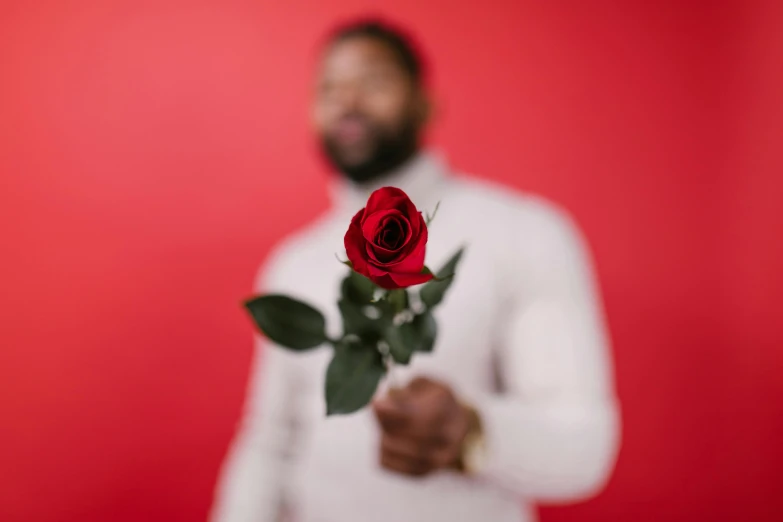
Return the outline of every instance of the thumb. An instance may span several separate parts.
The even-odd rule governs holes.
[[[374,400],[372,404],[373,411],[383,430],[388,432],[398,430],[404,427],[409,421],[409,408],[406,401],[398,398],[386,397]]]

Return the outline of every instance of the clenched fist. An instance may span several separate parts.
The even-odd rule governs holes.
[[[471,410],[459,403],[447,385],[425,378],[416,378],[404,388],[392,390],[389,395],[373,402],[373,409],[382,431],[380,454],[380,463],[384,468],[411,476],[423,476],[436,470],[449,468],[456,469],[460,467],[463,443],[471,428]]]

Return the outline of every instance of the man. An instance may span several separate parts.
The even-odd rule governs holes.
[[[440,333],[433,354],[417,354],[410,366],[394,370],[403,385],[391,395],[381,390],[371,406],[353,415],[326,418],[323,394],[324,376],[330,353],[328,348],[300,354],[269,346],[258,359],[243,424],[221,478],[212,518],[213,522],[272,522],[288,507],[301,522],[534,521],[534,502],[576,500],[595,493],[607,479],[616,453],[618,424],[605,329],[585,249],[573,224],[562,212],[539,198],[518,195],[486,183],[451,176],[441,159],[419,148],[429,109],[419,58],[403,36],[381,23],[359,23],[335,31],[324,52],[313,108],[314,121],[326,156],[342,177],[334,185],[334,208],[326,216],[276,249],[261,276],[257,290],[282,292],[307,300],[326,312],[331,336],[339,335],[341,324],[336,302],[345,267],[333,260],[351,218],[375,188],[390,185],[404,189],[420,209],[432,211],[439,200],[441,207],[429,233],[427,264],[437,268],[460,244],[467,246],[455,280],[437,316]]]

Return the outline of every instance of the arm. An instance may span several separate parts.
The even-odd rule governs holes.
[[[481,475],[519,494],[543,501],[568,501],[589,496],[602,487],[612,468],[619,438],[619,423],[612,383],[610,356],[598,297],[594,288],[588,257],[575,228],[568,220],[544,207],[542,213],[523,225],[529,231],[524,252],[511,252],[508,258],[514,260],[510,281],[513,294],[499,344],[500,367],[505,394],[481,398],[476,405],[481,415],[488,458]]]
[[[297,404],[295,362],[291,353],[263,340],[259,336],[256,340],[256,347],[245,408],[237,435],[231,447],[219,479],[210,522],[272,522],[280,519],[285,495],[284,489],[293,455],[291,441],[295,431]],[[266,290],[279,285],[279,278],[273,265],[256,288]]]

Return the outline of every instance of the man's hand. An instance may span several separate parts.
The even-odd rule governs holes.
[[[415,378],[406,388],[392,390],[388,396],[373,402],[373,409],[382,429],[380,462],[384,468],[412,476],[422,476],[439,469],[455,468],[459,466],[463,443],[470,426],[470,411],[459,403],[447,385],[424,378]]]

